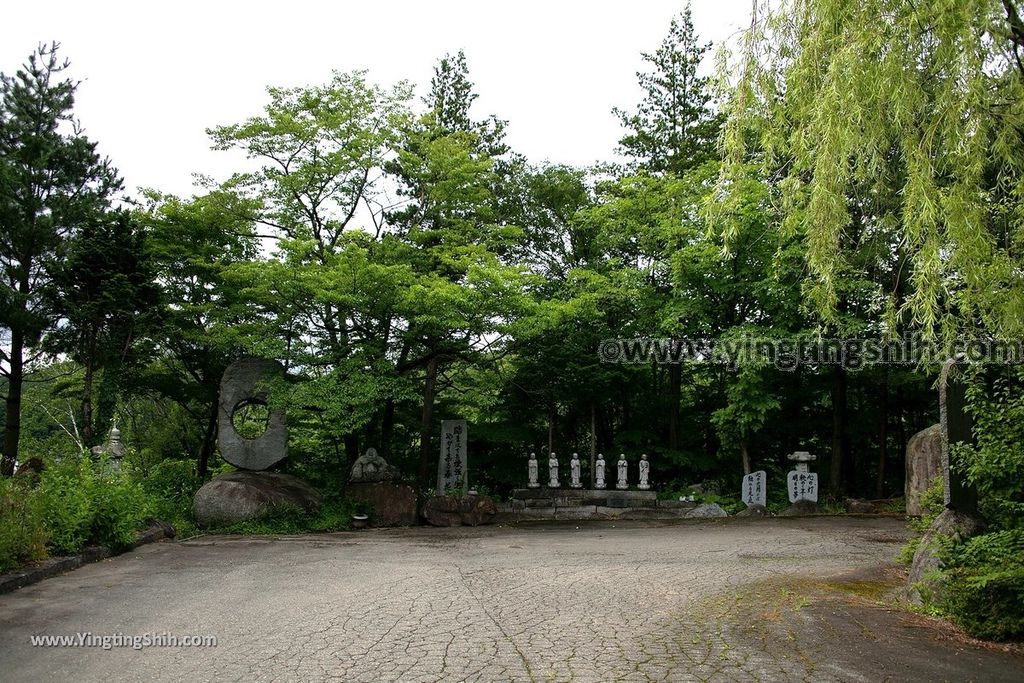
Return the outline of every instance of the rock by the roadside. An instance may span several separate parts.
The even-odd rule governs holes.
[[[194,497],[193,510],[197,524],[201,527],[222,526],[256,519],[268,513],[275,506],[286,505],[310,510],[318,507],[321,501],[319,493],[307,483],[294,476],[271,472],[238,471],[219,476],[203,485]]]
[[[818,507],[816,503],[808,500],[799,500],[780,513],[780,516],[793,516],[817,514],[818,512]]]
[[[845,501],[847,512],[858,514],[868,514],[875,513],[876,511],[874,504],[870,501],[862,499],[857,499],[849,498]]]
[[[908,597],[913,603],[920,604],[923,596],[929,596],[933,602],[942,589],[941,577],[936,575],[935,570],[941,569],[942,564],[937,555],[939,537],[948,537],[963,540],[984,532],[985,524],[978,516],[967,514],[946,508],[935,520],[922,537],[914,556],[908,576]]]
[[[940,476],[942,442],[941,425],[936,424],[917,433],[909,440],[906,451],[905,472],[905,485],[906,515],[911,516],[921,516],[923,512],[920,503],[920,496],[929,486],[935,477]]]
[[[497,512],[497,507],[493,501],[486,497],[472,496],[435,496],[428,499],[424,505],[423,512],[423,517],[430,525],[444,527],[465,525],[474,526],[491,523]]]
[[[728,513],[717,504],[713,503],[707,504],[702,504],[691,510],[684,516],[687,518],[715,518],[728,517]]]
[[[353,501],[369,507],[370,525],[378,527],[407,526],[416,524],[417,518],[416,510],[417,502],[416,493],[410,486],[385,482],[373,483],[350,483],[346,490],[346,496]]]
[[[735,517],[764,517],[768,515],[767,507],[758,504],[754,504],[747,507],[747,508],[736,513]]]

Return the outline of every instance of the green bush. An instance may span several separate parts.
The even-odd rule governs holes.
[[[148,507],[143,489],[127,472],[112,470],[105,459],[95,463],[87,455],[65,457],[49,466],[42,474],[37,492],[40,512],[50,548],[57,554],[75,554],[88,544],[104,545],[117,549],[129,546],[148,515]]]
[[[278,506],[273,508],[264,516],[259,519],[240,523],[208,531],[211,533],[254,535],[267,535],[296,534],[312,532],[321,533],[344,530],[350,527],[352,515],[356,512],[356,506],[347,499],[325,501],[314,513],[290,506]]]
[[[42,473],[38,490],[43,521],[50,549],[57,554],[73,554],[79,552],[88,540],[92,526],[93,511],[91,498],[94,480],[92,464],[86,456],[67,456],[53,463]]]
[[[174,526],[180,537],[188,537],[197,533],[192,512],[193,497],[203,483],[196,473],[194,463],[190,460],[165,459],[147,468],[145,475],[137,474],[139,482],[148,499],[149,508],[151,515]]]
[[[1024,639],[1024,528],[979,535],[951,547],[943,559],[946,565],[944,572],[945,581],[939,608],[967,632],[976,637],[994,640]]]
[[[921,518],[910,519],[910,526],[914,534],[901,549],[897,557],[897,561],[907,566],[911,565],[921,540],[921,536],[932,524],[945,508],[944,503],[944,480],[941,475],[932,479],[927,489],[921,494],[920,501],[922,512]]]
[[[38,497],[30,486],[25,482],[14,479],[0,478],[0,572],[11,570],[29,562],[45,557],[46,553],[45,547],[46,535],[41,514],[39,510]]]

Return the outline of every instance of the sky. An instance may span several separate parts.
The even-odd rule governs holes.
[[[563,0],[496,2],[452,0],[386,0],[358,3],[336,1],[238,2],[222,0],[159,2],[50,1],[43,4],[22,2],[6,8],[0,30],[0,71],[13,74],[40,42],[60,41],[62,55],[72,60],[70,75],[81,82],[74,112],[88,134],[121,171],[128,191],[145,186],[184,196],[195,193],[194,173],[225,179],[239,164],[229,153],[211,151],[206,128],[238,122],[263,111],[266,86],[299,86],[325,83],[333,70],[367,69],[371,80],[386,86],[405,78],[425,93],[437,58],[464,48],[478,97],[472,113],[478,119],[493,113],[509,122],[507,142],[534,162],[546,160],[580,166],[611,159],[622,130],[611,108],[632,109],[642,98],[635,72],[644,68],[640,52],[653,52],[666,34],[671,18],[685,6],[678,0],[638,0],[628,3]],[[749,23],[750,0],[693,0],[694,25],[701,39],[721,43]]]

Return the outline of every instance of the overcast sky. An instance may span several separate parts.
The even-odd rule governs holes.
[[[226,178],[234,163],[227,153],[210,151],[205,128],[240,121],[262,110],[267,85],[291,86],[324,83],[333,70],[369,69],[369,79],[387,85],[404,78],[416,83],[422,95],[438,56],[464,48],[479,97],[472,112],[477,118],[493,113],[509,121],[508,142],[531,159],[583,165],[610,158],[621,131],[611,107],[633,108],[640,96],[634,72],[642,68],[641,51],[653,51],[667,32],[669,21],[685,4],[674,0],[641,0],[626,4],[559,0],[500,2],[441,0],[381,0],[377,2],[228,2],[219,0],[160,2],[92,2],[53,0],[40,4],[21,2],[6,7],[0,30],[0,71],[13,74],[39,42],[61,41],[63,55],[71,59],[73,77],[84,80],[77,94],[76,113],[89,135],[120,169],[129,190],[144,186],[184,195],[193,193],[193,172]],[[694,23],[702,39],[721,42],[749,22],[750,0],[693,0]]]

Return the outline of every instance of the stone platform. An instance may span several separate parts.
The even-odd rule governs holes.
[[[695,507],[695,503],[672,500],[657,500],[656,492],[639,490],[548,488],[534,488],[514,489],[510,502],[499,504],[496,521],[503,522],[535,520],[637,519],[667,519],[680,518]]]

